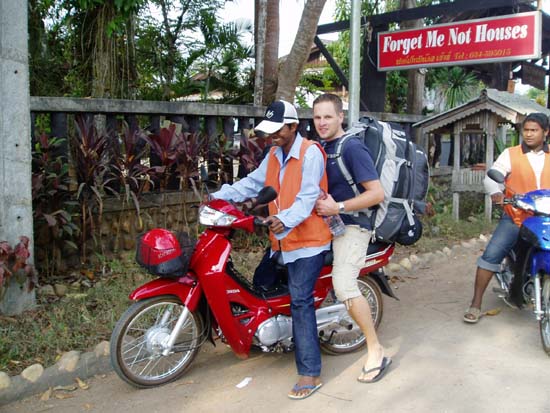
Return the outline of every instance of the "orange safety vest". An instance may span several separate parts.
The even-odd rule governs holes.
[[[537,189],[536,184],[536,177],[532,167],[525,153],[523,153],[521,145],[509,148],[509,152],[511,165],[511,172],[506,180],[505,197],[512,197],[514,193],[518,193],[522,194]],[[515,208],[510,205],[505,205],[504,210],[513,220],[516,225],[521,226],[522,223],[530,214],[519,209]],[[550,189],[550,153],[545,153],[544,167],[541,174],[540,181],[541,189]]]
[[[305,139],[303,139],[300,149],[299,159],[291,157],[287,163],[282,183],[280,183],[279,177],[281,166],[275,154],[276,147],[271,148],[269,153],[268,164],[266,174],[265,185],[274,187],[278,193],[278,197],[276,201],[272,201],[269,205],[269,215],[275,215],[280,211],[289,208],[294,202],[300,190],[302,181],[302,168],[304,156],[306,151],[311,145],[316,144],[322,152],[325,163],[327,158],[325,153],[321,146],[317,142]],[[325,245],[331,241],[332,236],[328,227],[324,220],[312,210],[310,216],[301,223],[292,229],[285,238],[278,240],[275,238],[274,234],[270,232],[271,246],[272,250],[292,251],[300,248],[311,247],[319,247]],[[328,182],[325,170],[320,183],[321,189],[328,193]],[[279,210],[277,207],[277,201],[279,204]]]

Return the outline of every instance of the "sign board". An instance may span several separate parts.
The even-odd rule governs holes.
[[[538,66],[532,63],[524,62],[522,63],[521,74],[522,84],[527,84],[532,86],[541,90],[545,90],[545,86],[546,70],[544,67]]]
[[[420,67],[467,65],[477,63],[486,63],[498,61],[521,60],[540,57],[541,51],[541,11],[524,13],[444,24],[418,29],[382,32],[378,36],[378,71],[399,70]]]

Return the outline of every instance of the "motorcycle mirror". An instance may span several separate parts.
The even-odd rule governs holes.
[[[505,179],[505,177],[501,172],[494,169],[490,169],[487,173],[488,177],[495,181],[496,182],[501,184],[504,183]]]
[[[204,164],[200,165],[200,177],[201,181],[206,182],[208,181],[208,173]]]
[[[258,194],[256,201],[256,204],[266,204],[276,199],[278,194],[274,188],[270,186],[265,186],[267,187],[262,188]]]
[[[208,187],[208,172],[204,164],[201,164],[199,168],[200,179],[203,187],[206,192],[207,195],[210,196],[210,193]]]

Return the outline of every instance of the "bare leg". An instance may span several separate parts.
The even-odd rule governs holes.
[[[494,273],[488,270],[478,267],[476,272],[476,276],[474,288],[474,296],[470,305],[475,308],[481,309],[482,299],[485,291]]]
[[[364,366],[365,370],[378,367],[382,364],[382,360],[384,356],[384,349],[378,339],[371,313],[367,300],[362,296],[358,296],[347,301],[348,308],[348,312],[359,326],[366,338],[367,344],[367,357]],[[366,375],[362,374],[361,379],[369,380],[376,376],[380,371],[374,371]]]

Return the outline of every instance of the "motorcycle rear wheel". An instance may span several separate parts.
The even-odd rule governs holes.
[[[178,298],[171,296],[161,296],[142,300],[131,305],[121,317],[112,332],[110,344],[111,363],[115,371],[124,381],[138,388],[145,388],[159,386],[177,379],[182,376],[197,354],[201,344],[202,328],[203,323],[199,313],[190,312],[182,327],[171,352],[165,356],[161,353],[163,349],[162,343],[172,331],[184,307]]]
[[[542,292],[541,297],[541,303],[542,309],[544,313],[542,318],[539,322],[540,331],[542,346],[545,352],[550,356],[550,275],[546,275],[543,280]]]
[[[321,341],[321,349],[328,354],[334,355],[354,352],[363,347],[366,343],[366,338],[358,326],[348,313],[345,320],[352,326],[351,331],[342,325],[338,325],[334,330],[336,333],[326,342]],[[374,325],[376,329],[382,320],[383,312],[383,305],[382,294],[379,286],[371,277],[361,278],[357,280],[360,291],[369,304]],[[330,294],[322,305],[331,305],[338,300],[334,299],[330,303],[330,297],[334,294]]]

